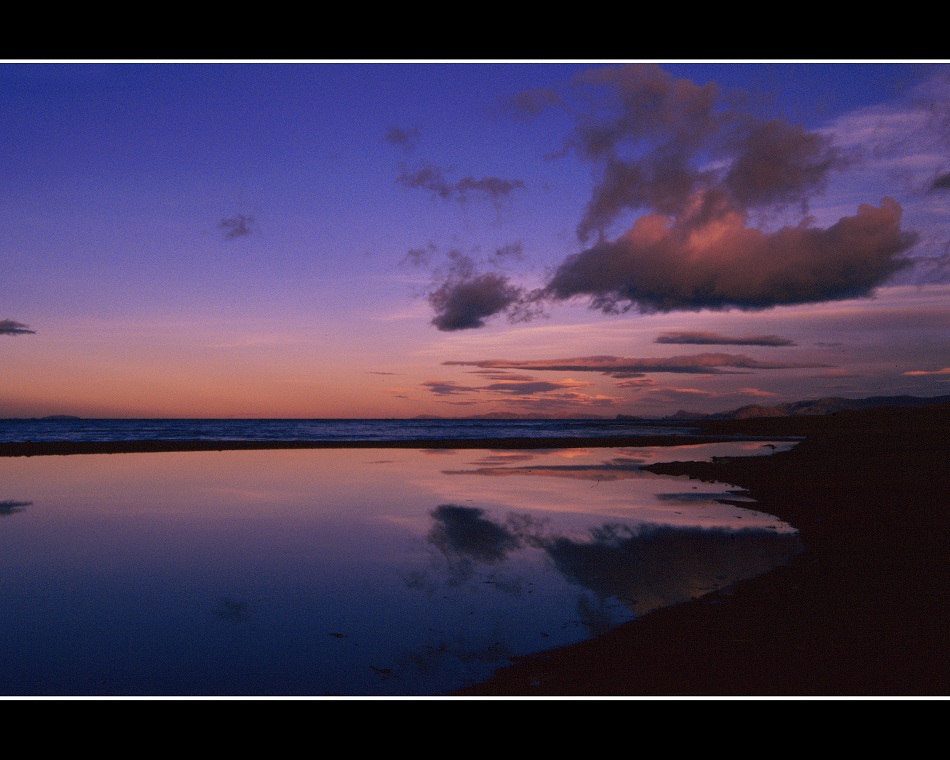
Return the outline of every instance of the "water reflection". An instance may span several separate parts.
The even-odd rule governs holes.
[[[19,515],[0,527],[0,637],[0,695],[151,695],[368,696],[439,694],[486,677],[509,658],[577,641],[656,608],[708,592],[788,560],[798,549],[796,532],[771,516],[743,508],[742,496],[725,484],[704,484],[701,492],[686,480],[644,473],[639,466],[653,461],[721,455],[728,449],[679,449],[499,451],[325,450],[172,453],[0,459],[0,480],[14,493],[31,494],[33,501],[0,500],[0,516]]]
[[[580,539],[549,532],[549,522],[522,515],[508,514],[503,523],[492,521],[481,508],[444,504],[431,513],[434,525],[427,538],[446,559],[445,572],[450,586],[473,580],[478,565],[496,566],[510,559],[513,552],[529,547],[540,550],[567,582],[592,593],[599,613],[596,626],[588,626],[594,635],[618,623],[617,615],[605,615],[602,611],[618,601],[633,617],[663,606],[678,603],[727,586],[785,563],[802,550],[797,533],[778,530],[775,525],[762,528],[689,528],[643,524],[636,527],[619,523],[607,523],[590,528],[588,537]],[[504,593],[522,593],[524,582],[483,580]],[[591,613],[590,599],[582,596],[577,605]]]

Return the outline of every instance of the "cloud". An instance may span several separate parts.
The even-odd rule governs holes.
[[[238,214],[232,217],[226,218],[220,221],[219,227],[225,230],[224,235],[225,239],[231,240],[251,234],[251,226],[254,220],[252,216],[242,214]]]
[[[669,344],[718,345],[741,345],[764,346],[793,346],[797,345],[794,341],[773,335],[762,335],[728,336],[712,332],[694,331],[674,331],[665,333],[655,339],[655,343]]]
[[[921,376],[944,375],[950,375],[950,367],[945,367],[941,369],[929,371],[927,370],[916,370],[903,372],[903,375],[908,376]]]
[[[854,214],[837,214],[819,227],[809,212],[815,197],[826,191],[833,175],[854,167],[864,155],[854,140],[839,140],[835,130],[816,131],[780,118],[762,118],[744,105],[742,93],[725,93],[716,83],[700,84],[676,77],[654,63],[590,68],[559,88],[525,92],[509,102],[519,114],[537,116],[550,109],[562,109],[574,121],[557,156],[573,155],[593,168],[593,188],[575,231],[583,249],[564,258],[541,288],[519,294],[534,307],[580,299],[605,313],[770,309],[774,306],[818,303],[869,296],[900,273],[914,271],[910,252],[922,239],[917,232],[902,228],[904,209],[896,199],[880,192],[853,206]],[[411,177],[413,182],[451,198],[454,186],[432,167]],[[516,309],[517,289],[506,281],[505,298],[495,298],[499,310]],[[456,330],[483,326],[484,318],[459,322]],[[780,227],[776,222],[795,210],[801,215]],[[943,174],[933,186],[943,187]]]
[[[507,277],[494,272],[448,280],[428,295],[428,300],[436,315],[431,321],[440,331],[452,331],[482,327],[488,318],[499,313],[507,312],[512,315],[518,313],[525,298],[524,290],[512,284]]]
[[[605,241],[568,258],[556,271],[544,290],[547,297],[560,301],[587,295],[593,307],[608,313],[622,313],[634,309],[645,314],[678,310],[727,309],[758,310],[780,305],[803,304],[867,296],[888,278],[911,263],[901,257],[915,242],[915,235],[901,230],[901,206],[891,198],[884,198],[880,207],[861,205],[855,216],[845,217],[827,229],[798,226],[767,233],[746,225],[746,216],[735,208],[698,223],[650,213],[639,218],[629,231],[614,241]]]
[[[497,247],[488,258],[479,263],[470,255],[454,249],[444,254],[448,264],[442,264],[439,249],[433,242],[422,248],[410,249],[404,257],[404,262],[415,267],[429,268],[433,281],[425,297],[435,313],[431,323],[442,331],[453,331],[483,327],[489,318],[505,313],[511,323],[528,321],[543,314],[543,305],[539,298],[513,282],[509,276],[497,270],[509,260],[520,259],[523,255],[520,241]],[[487,264],[491,271],[479,271]]]
[[[405,129],[397,127],[392,127],[387,130],[385,137],[386,142],[404,149],[408,152],[412,151],[417,147],[419,136],[419,128]]]
[[[950,189],[950,172],[939,175],[935,178],[930,186],[930,190],[943,190]]]
[[[457,251],[451,251],[448,255],[450,262],[449,270],[440,275],[441,284],[427,294],[427,299],[436,314],[431,323],[442,331],[454,331],[482,327],[490,317],[504,313],[511,322],[528,321],[541,313],[541,307],[525,289],[514,284],[507,275],[496,272],[479,273],[472,258]],[[408,256],[414,256],[414,263],[429,263],[433,252],[431,247],[424,250],[410,251]]]
[[[423,382],[421,385],[436,395],[445,396],[471,392],[479,390],[477,387],[459,385],[457,382],[449,380],[433,380]]]
[[[445,361],[442,365],[455,366],[475,366],[484,369],[524,369],[536,371],[595,372],[618,378],[637,377],[649,373],[724,374],[728,372],[727,368],[745,370],[795,369],[804,368],[823,368],[829,365],[812,363],[766,362],[741,355],[722,353],[704,353],[683,356],[648,358],[605,356],[596,356],[546,360],[457,360]]]
[[[414,171],[403,169],[397,179],[398,183],[410,189],[422,189],[433,193],[446,200],[453,200],[464,204],[473,194],[480,194],[496,202],[506,198],[514,191],[526,187],[521,180],[508,180],[490,176],[478,178],[467,176],[453,182],[448,180],[440,168],[432,164],[426,164]]]
[[[422,382],[421,386],[430,393],[439,398],[442,403],[458,405],[470,405],[490,402],[508,413],[520,416],[561,416],[565,414],[577,414],[581,409],[590,408],[610,407],[620,400],[616,397],[589,393],[582,391],[595,383],[569,379],[545,381],[529,376],[521,376],[518,380],[511,378],[478,386],[462,384],[451,380],[430,380]]]
[[[0,503],[0,517],[12,515],[23,511],[25,507],[32,505],[33,501],[2,500]]]
[[[600,233],[623,212],[645,209],[676,216],[684,214],[696,194],[714,189],[732,207],[742,208],[799,203],[822,188],[829,171],[847,166],[847,159],[825,136],[779,119],[764,120],[741,107],[741,102],[711,82],[703,85],[675,77],[654,63],[595,68],[580,74],[566,86],[563,98],[573,107],[576,123],[567,141],[567,148],[594,166],[599,178],[577,232],[583,242]]]
[[[483,387],[485,391],[517,395],[530,395],[583,387],[589,387],[592,383],[581,382],[572,380],[554,381],[525,380],[518,381],[496,382]]]
[[[0,335],[10,335],[31,334],[35,334],[34,330],[29,329],[29,326],[20,322],[8,319],[0,320]]]
[[[565,105],[563,98],[555,90],[548,88],[536,88],[520,92],[510,98],[505,104],[511,113],[520,117],[532,117],[538,115],[548,108]]]
[[[572,380],[548,381],[537,380],[531,377],[526,376],[517,379],[511,378],[481,386],[474,386],[462,385],[454,381],[446,380],[434,380],[424,381],[421,385],[433,394],[443,396],[467,393],[489,393],[505,395],[530,395],[553,392],[570,391],[592,385],[591,383]]]
[[[494,260],[498,261],[506,259],[521,259],[523,256],[523,245],[521,241],[516,241],[512,243],[503,245],[499,247],[493,252],[492,256]]]

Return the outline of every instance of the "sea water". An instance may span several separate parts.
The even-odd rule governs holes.
[[[696,432],[693,425],[671,421],[592,419],[577,420],[557,419],[532,420],[518,419],[104,419],[68,418],[0,419],[0,442],[183,440],[320,441],[364,441],[471,440],[505,438],[689,435]]]

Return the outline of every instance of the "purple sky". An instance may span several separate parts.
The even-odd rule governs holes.
[[[561,415],[669,414],[681,409],[707,412],[826,396],[950,394],[950,64],[945,62],[761,63],[614,61],[500,62],[36,62],[0,61],[0,105],[5,113],[0,202],[7,226],[0,242],[0,416],[359,417],[457,416],[495,412]]]

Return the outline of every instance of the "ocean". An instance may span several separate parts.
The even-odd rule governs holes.
[[[694,425],[672,421],[593,419],[227,419],[108,419],[57,417],[55,418],[0,419],[0,443],[35,442],[110,442],[156,440],[223,441],[378,441],[474,440],[506,438],[577,438],[619,436],[693,435],[697,432]]]

